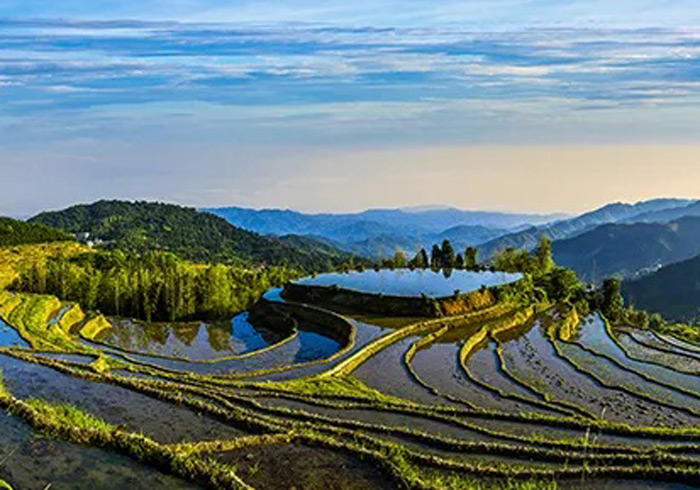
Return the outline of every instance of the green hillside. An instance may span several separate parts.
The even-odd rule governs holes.
[[[143,252],[149,250],[166,250],[186,259],[203,262],[223,262],[257,264],[262,263],[286,265],[307,270],[316,270],[336,266],[350,259],[351,255],[315,241],[283,239],[263,236],[235,227],[222,218],[191,208],[168,204],[150,202],[100,201],[92,204],[74,206],[61,211],[42,213],[31,219],[31,223],[50,226],[75,234],[89,233],[89,238],[109,249],[119,249],[129,252]]]
[[[636,308],[659,313],[666,319],[677,322],[694,323],[700,319],[700,255],[691,259],[666,266],[651,274],[632,281],[624,281],[623,286],[623,294],[627,302]]]
[[[45,243],[70,240],[73,238],[70,235],[62,231],[57,230],[41,224],[33,223],[29,223],[5,217],[0,217],[0,247],[39,243]]]
[[[689,217],[669,223],[607,224],[565,240],[558,240],[553,243],[553,253],[557,263],[574,270],[584,279],[595,282],[611,276],[617,276],[630,278],[640,273],[647,272],[668,264],[688,259],[700,254],[700,218]]]

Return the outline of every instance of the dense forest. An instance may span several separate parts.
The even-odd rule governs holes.
[[[46,225],[74,234],[80,234],[109,249],[117,249],[132,253],[141,253],[151,250],[159,250],[172,252],[184,259],[207,263],[220,262],[241,265],[262,263],[287,266],[309,271],[332,269],[356,260],[352,255],[311,239],[305,238],[297,240],[291,237],[282,238],[263,236],[235,227],[222,218],[190,208],[161,203],[117,201],[100,201],[89,205],[77,205],[61,211],[42,213],[31,219],[30,223]]]
[[[25,244],[46,243],[71,240],[72,238],[69,234],[64,232],[41,224],[29,223],[5,217],[0,217],[0,247],[14,246]]]
[[[23,270],[11,288],[27,292],[54,295],[62,299],[78,302],[86,309],[114,315],[134,317],[150,321],[165,321],[227,318],[251,305],[267,289],[281,285],[299,274],[285,267],[275,267],[252,269],[221,265],[202,265],[184,261],[171,253],[151,252],[140,255],[117,252],[86,253],[73,258],[57,257],[37,262]]]

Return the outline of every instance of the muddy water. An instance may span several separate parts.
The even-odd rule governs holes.
[[[559,483],[559,487],[563,490],[686,490],[697,489],[697,486],[677,483],[657,482],[642,480],[628,480],[610,479],[608,480],[572,481],[564,481]]]
[[[516,376],[537,387],[557,400],[573,404],[586,410],[592,414],[616,422],[635,425],[680,426],[694,422],[694,418],[627,394],[623,391],[605,388],[592,378],[579,372],[570,364],[558,356],[553,345],[545,335],[542,325],[538,325],[522,337],[505,343],[503,349],[508,369]]]
[[[425,417],[388,412],[369,409],[340,409],[320,407],[297,401],[278,398],[255,398],[260,402],[271,407],[284,407],[303,411],[313,414],[318,414],[343,420],[356,421],[392,427],[398,427],[409,428],[448,437],[474,441],[502,442],[502,440],[484,433],[456,426],[452,424],[432,420]]]
[[[651,331],[635,329],[626,329],[625,331],[635,339],[657,349],[664,349],[673,352],[678,355],[684,356],[700,360],[700,348],[695,352],[675,343],[666,341],[668,337],[665,338]]]
[[[59,440],[39,435],[23,422],[0,411],[0,478],[6,480],[17,490],[31,489],[74,490],[107,490],[122,488],[150,490],[191,489],[200,488],[193,484],[165,474],[136,462],[125,456],[103,450],[75,445]]]
[[[586,324],[581,327],[579,341],[584,345],[589,347],[598,353],[606,355],[616,360],[628,369],[647,375],[656,380],[697,393],[698,397],[692,403],[700,409],[700,387],[697,376],[686,374],[682,374],[664,367],[630,359],[625,354],[623,350],[615,343],[606,330],[605,325],[599,315],[594,315]]]
[[[241,431],[192,411],[172,405],[120,387],[99,383],[94,383],[61,374],[49,368],[28,363],[0,355],[0,370],[5,384],[9,391],[19,398],[37,398],[54,403],[70,403],[111,423],[124,425],[128,430],[141,431],[160,442],[171,443],[184,441],[205,440],[236,437]]]
[[[680,409],[666,408],[660,409],[658,415],[668,415],[673,421],[673,426],[691,425],[696,426],[700,425],[700,418],[696,415],[689,414],[682,410],[683,407],[693,407],[696,403],[694,399],[674,390],[649,382],[634,372],[621,369],[610,360],[592,355],[578,345],[559,342],[557,344],[566,358],[580,366],[588,374],[599,377],[611,386],[617,388],[624,388],[632,393],[649,396],[654,400],[670,404]],[[647,415],[655,416],[655,412]]]
[[[629,332],[617,331],[617,337],[619,342],[632,356],[638,359],[667,366],[695,375],[700,374],[700,357],[696,358],[682,353],[667,351],[674,349],[669,347],[661,346],[664,350],[660,350],[654,346],[654,341],[652,336],[643,336],[637,332]],[[662,343],[657,341],[656,346]]]
[[[242,450],[218,454],[215,459],[235,466],[240,477],[248,484],[260,489],[341,490],[388,490],[397,488],[395,483],[382,471],[369,461],[365,461],[340,452],[297,444],[277,444],[247,448]]]
[[[432,404],[455,405],[447,400],[431,393],[412,378],[404,363],[404,354],[419,337],[409,337],[398,342],[381,351],[361,365],[353,374],[366,384],[387,394],[422,403]]]
[[[523,444],[510,438],[445,422],[438,421],[419,415],[404,414],[368,409],[340,409],[320,407],[299,401],[268,397],[255,397],[258,401],[269,407],[284,407],[343,420],[357,421],[394,427],[409,428],[449,438],[473,442],[495,442],[511,444]],[[580,440],[586,437],[591,444],[601,444],[619,446],[645,447],[671,445],[684,445],[678,441],[602,434],[595,431],[587,432],[583,430],[554,427],[542,423],[495,420],[488,417],[459,416],[460,419],[476,427],[502,434],[530,437],[537,436],[545,440],[562,441]],[[689,456],[697,455],[697,451],[688,451]],[[381,436],[385,437],[397,437],[403,440],[410,440],[400,436]],[[428,443],[418,443],[424,447]]]
[[[459,354],[461,347],[461,343],[436,343],[427,348],[419,351],[414,358],[413,367],[421,378],[431,386],[436,388],[442,392],[467,401],[480,408],[514,413],[543,412],[545,411],[530,404],[506,398],[477,384],[468,378],[459,362]],[[471,358],[467,360],[469,370],[474,369],[482,374],[495,369],[494,358],[478,356],[475,361]],[[553,412],[545,412],[551,415]]]
[[[683,350],[688,352],[693,353],[700,355],[700,344],[691,343],[680,339],[670,335],[661,334],[657,334],[660,339],[667,343],[677,347]]]
[[[537,399],[532,392],[514,381],[503,372],[500,366],[500,361],[497,352],[497,342],[489,342],[484,348],[479,350],[472,355],[469,360],[469,367],[472,374],[476,379],[491,386],[507,394],[517,395],[529,399]]]

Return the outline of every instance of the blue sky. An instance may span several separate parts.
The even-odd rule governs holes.
[[[629,173],[638,172],[645,146],[673,149],[674,160],[658,162],[686,175],[697,163],[700,128],[700,6],[690,1],[518,1],[432,2],[404,1],[355,2],[112,1],[8,1],[0,4],[0,170],[11,184],[0,197],[0,214],[19,215],[101,197],[151,198],[201,205],[229,204],[327,210],[437,203],[476,208],[574,211],[605,201],[691,192],[683,178],[649,179],[629,188]],[[579,198],[570,188],[583,182],[566,182],[573,167],[585,165],[578,156],[608,147],[607,159],[619,181],[584,183],[597,190]],[[533,192],[521,184],[532,178],[530,162],[550,161],[540,171],[552,176]],[[561,148],[582,148],[575,158],[551,159]],[[489,194],[476,189],[491,186]]]

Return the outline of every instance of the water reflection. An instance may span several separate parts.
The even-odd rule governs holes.
[[[336,286],[340,288],[362,292],[398,296],[418,296],[425,295],[437,298],[451,296],[457,291],[464,293],[478,290],[482,287],[493,287],[516,281],[522,278],[522,274],[501,272],[479,272],[448,269],[441,270],[421,269],[414,270],[406,269],[383,269],[324,274],[298,280],[295,284],[314,286]]]
[[[29,345],[19,334],[16,330],[8,325],[2,320],[0,318],[0,346],[7,347],[29,347]]]
[[[212,323],[146,323],[123,319],[113,321],[113,328],[97,340],[119,348],[146,353],[196,359],[210,359],[242,354],[261,349],[278,342],[288,334],[252,324],[249,320],[249,314],[245,312],[235,316],[231,321]]]

